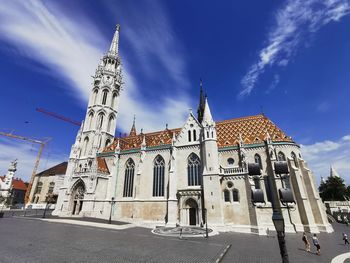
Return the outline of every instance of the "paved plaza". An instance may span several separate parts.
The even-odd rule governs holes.
[[[115,229],[108,229],[103,227],[104,222],[93,222],[90,226],[84,221],[86,225],[80,225],[78,219],[76,224],[70,224],[68,220],[48,219],[44,221],[39,218],[27,217],[10,217],[0,219],[0,263],[19,262],[109,262],[250,262],[281,262],[276,237],[260,237],[256,235],[233,233],[220,233],[219,235],[211,236],[207,239],[203,237],[188,237],[162,236],[153,234],[149,228],[141,228],[130,225],[121,229],[122,225],[114,224]],[[290,262],[329,262],[336,256],[350,251],[350,246],[344,246],[340,235],[343,231],[350,232],[350,228],[338,224],[334,225],[336,232],[332,234],[320,234],[319,238],[321,245],[321,256],[305,252],[301,239],[301,234],[287,235],[287,245],[290,258]],[[226,248],[228,252],[222,257]],[[313,246],[311,252],[315,252]],[[96,227],[98,223],[101,227]]]

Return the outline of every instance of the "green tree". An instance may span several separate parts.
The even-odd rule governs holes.
[[[323,201],[342,201],[346,200],[345,197],[349,196],[349,187],[347,188],[345,184],[343,179],[339,177],[328,177],[325,183],[322,182],[319,188],[320,196],[321,197]]]

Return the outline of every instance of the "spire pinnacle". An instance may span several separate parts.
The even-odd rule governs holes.
[[[214,124],[214,123],[211,112],[209,107],[208,100],[209,99],[205,98],[205,103],[203,113],[201,124],[205,123],[210,125]]]
[[[200,79],[200,94],[199,105],[197,111],[198,122],[199,121],[201,123],[203,119],[204,110],[205,106],[206,95],[203,91],[203,85],[201,77]]]
[[[134,115],[133,124],[131,129],[130,132],[129,136],[136,136],[137,135],[136,130],[135,123],[136,119],[136,115]]]
[[[119,44],[119,40],[120,26],[118,23],[116,26],[116,30],[114,34],[114,36],[112,42],[110,46],[109,53],[114,54],[112,55],[116,55],[118,54]]]

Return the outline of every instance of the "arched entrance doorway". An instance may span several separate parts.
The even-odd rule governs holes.
[[[71,203],[72,210],[72,215],[77,215],[81,212],[83,205],[84,196],[85,190],[85,184],[81,180],[77,182],[73,188],[71,196],[72,196]]]
[[[194,199],[190,198],[188,199],[187,199],[185,203],[185,207],[184,207],[186,211],[187,217],[188,226],[189,225],[197,225],[198,223],[198,205],[196,201]]]

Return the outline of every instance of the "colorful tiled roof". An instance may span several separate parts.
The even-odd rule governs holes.
[[[35,175],[38,176],[48,176],[65,174],[66,172],[68,162],[63,162],[59,164],[41,172]]]
[[[292,142],[292,138],[288,136],[271,121],[270,119],[263,115],[257,115],[255,116],[245,117],[222,121],[216,123],[217,133],[218,140],[217,141],[219,148],[227,147],[237,145],[240,140],[240,136],[245,144],[249,144],[260,143],[264,142],[268,133],[271,138],[274,142]]]
[[[139,135],[130,136],[122,138],[115,138],[114,142],[103,151],[107,152],[114,151],[116,148],[119,140],[119,146],[121,150],[128,150],[136,148],[140,148],[144,137],[145,135],[145,139],[147,147],[154,147],[164,145],[171,144],[174,132],[176,136],[180,132],[180,128],[177,129],[166,129],[162,131],[155,132],[143,134],[143,133],[137,134]]]
[[[263,115],[258,115],[246,117],[238,118],[216,122],[217,136],[217,143],[219,148],[235,146],[239,143],[241,137],[245,144],[263,143],[266,138],[267,131],[274,142],[292,142],[292,139],[276,126],[270,119]],[[168,129],[161,131],[150,133],[134,135],[122,138],[115,138],[114,142],[103,151],[106,152],[115,151],[119,140],[119,146],[121,150],[127,150],[140,148],[144,137],[145,136],[147,147],[151,147],[160,146],[166,144],[171,144],[173,134],[178,135],[182,128],[175,129]]]

